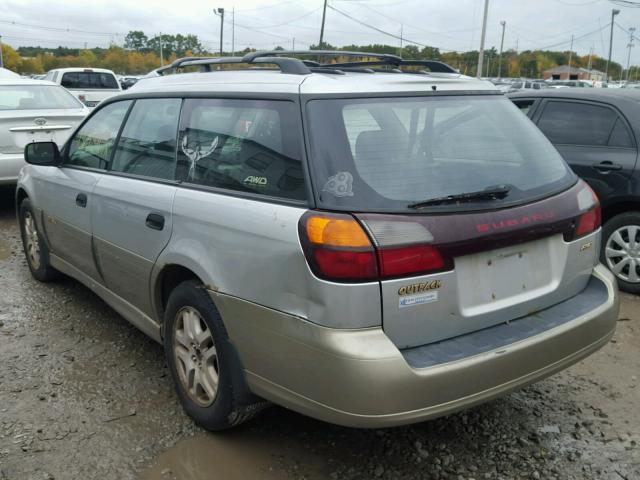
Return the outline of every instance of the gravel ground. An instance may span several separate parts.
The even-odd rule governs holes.
[[[441,419],[407,427],[382,430],[357,430],[323,424],[274,406],[252,422],[232,432],[211,436],[192,424],[179,407],[162,358],[162,348],[127,323],[87,289],[69,278],[53,284],[40,284],[32,279],[24,261],[14,217],[11,191],[0,191],[0,480],[61,479],[283,479],[571,479],[639,480],[640,468],[640,298],[624,295],[618,330],[611,343],[587,360],[545,381],[482,406]]]

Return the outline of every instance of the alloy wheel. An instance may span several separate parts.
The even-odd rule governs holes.
[[[217,352],[212,333],[198,310],[190,306],[186,306],[179,310],[173,323],[173,349],[179,380],[191,400],[201,407],[209,407],[214,401],[217,394],[219,378],[219,365]]]
[[[41,261],[40,247],[37,229],[31,212],[26,212],[24,216],[24,221],[25,249],[28,260],[34,270],[39,270]]]

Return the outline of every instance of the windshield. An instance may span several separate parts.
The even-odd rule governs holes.
[[[568,186],[575,181],[575,177],[547,138],[505,97],[494,95],[474,96],[461,95],[424,98],[385,98],[312,100],[308,105],[312,171],[319,207],[357,211],[407,211],[411,204],[429,199],[507,186],[510,193],[503,198],[465,202],[464,208],[492,208],[520,203],[544,196]],[[435,209],[453,208],[448,205],[431,207]]]
[[[83,108],[83,105],[68,92],[59,86],[53,85],[5,85],[0,87],[0,110],[28,110],[51,109],[76,109]]]

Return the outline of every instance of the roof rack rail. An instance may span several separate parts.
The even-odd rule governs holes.
[[[272,57],[284,55],[296,56],[313,56],[317,57],[330,56],[342,56],[359,57],[376,58],[380,60],[387,60],[391,62],[402,62],[401,58],[395,55],[389,54],[384,54],[368,52],[345,51],[335,50],[274,50],[270,51],[258,51],[249,53],[244,56],[245,61],[250,62],[258,58],[265,57]]]
[[[395,55],[366,52],[341,51],[337,50],[274,50],[272,51],[263,51],[251,52],[241,57],[186,57],[178,59],[168,65],[154,71],[160,76],[170,72],[174,73],[183,68],[197,66],[204,72],[209,72],[213,70],[213,66],[236,64],[273,64],[279,67],[282,73],[305,75],[315,72],[344,74],[344,71],[367,73],[383,72],[406,73],[460,73],[447,64],[433,60],[404,60]],[[287,57],[282,55],[325,57],[350,57],[371,58],[376,60],[368,60],[334,63],[323,63],[313,60]],[[401,67],[415,66],[428,68],[430,72],[423,70],[405,70]],[[377,70],[367,67],[386,66],[393,68],[387,69],[377,69]]]
[[[256,56],[252,58],[240,57],[186,57],[175,60],[172,64],[160,68],[155,71],[159,75],[163,75],[170,72],[175,73],[178,69],[193,66],[199,66],[202,71],[207,72],[212,71],[212,66],[216,66],[232,64],[274,64],[278,66],[283,73],[308,75],[311,71],[300,59],[289,58],[266,56]]]
[[[428,68],[433,73],[460,73],[450,66],[442,62],[433,60],[401,60],[398,62],[391,61],[386,59],[381,61],[373,61],[351,62],[328,64],[321,65],[325,67],[344,68],[389,65],[401,70],[405,72],[401,67],[412,66],[420,66]]]

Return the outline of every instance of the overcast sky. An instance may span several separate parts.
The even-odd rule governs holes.
[[[281,46],[291,48],[294,37],[296,48],[305,48],[318,41],[323,0],[218,0],[213,2],[193,0],[35,0],[1,0],[0,5],[0,34],[5,42],[15,47],[27,45],[83,47],[106,46],[111,42],[121,45],[128,30],[141,30],[150,35],[160,32],[169,33],[196,34],[209,50],[219,49],[220,19],[213,14],[213,7],[224,7],[226,11],[224,37],[225,51],[232,49],[231,9],[235,8],[235,48],[239,50],[249,46],[260,49]],[[405,38],[405,44],[416,43],[438,47],[443,50],[463,50],[478,49],[484,0],[329,0],[324,40],[334,45],[384,43],[398,45],[400,41],[347,18],[345,14],[380,30]],[[558,50],[569,50],[571,34],[575,34],[574,50],[586,55],[592,47],[597,55],[606,56],[608,49],[611,8],[622,10],[615,20],[621,27],[614,30],[614,60],[626,64],[629,35],[621,30],[640,25],[640,8],[620,7],[608,0],[490,0],[487,45],[499,47],[501,30],[500,21],[506,20],[505,48],[533,49],[547,47]],[[631,64],[640,64],[640,48],[633,48]]]

